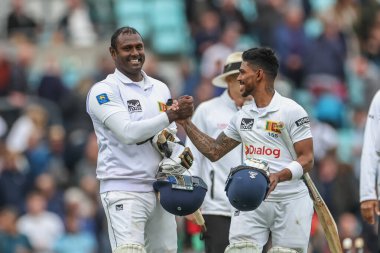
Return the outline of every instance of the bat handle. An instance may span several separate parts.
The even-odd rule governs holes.
[[[207,231],[207,227],[206,227],[204,218],[199,209],[193,214],[194,216],[195,221],[200,227],[201,225],[202,231],[202,232],[206,232]]]

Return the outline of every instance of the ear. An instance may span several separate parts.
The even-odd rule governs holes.
[[[114,58],[116,55],[116,51],[113,47],[109,47],[109,51],[112,57]]]
[[[261,81],[264,77],[264,71],[262,69],[258,69],[256,73],[256,75],[257,81]]]

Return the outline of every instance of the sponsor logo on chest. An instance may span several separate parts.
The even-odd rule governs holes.
[[[127,102],[128,110],[130,113],[137,112],[142,112],[142,108],[141,104],[139,100],[128,100]]]
[[[281,150],[277,148],[272,148],[264,146],[264,145],[260,147],[256,147],[252,145],[245,145],[245,154],[246,156],[253,155],[260,155],[271,156],[275,158],[279,158],[281,155]]]

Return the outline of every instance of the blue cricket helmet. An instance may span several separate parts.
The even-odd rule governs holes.
[[[203,180],[200,177],[184,175],[168,175],[157,179],[153,184],[155,191],[159,192],[160,196],[160,202],[163,208],[170,213],[179,216],[183,216],[191,214],[195,212],[202,204],[206,194],[207,190],[207,186]]]
[[[253,167],[245,165],[241,165],[231,169],[230,173],[227,179],[225,188],[226,194],[232,206],[241,211],[251,211],[256,209],[262,202],[265,198],[269,189],[269,175],[263,170]]]

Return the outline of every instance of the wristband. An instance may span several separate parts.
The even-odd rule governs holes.
[[[291,171],[292,175],[292,179],[290,180],[295,180],[299,179],[303,176],[304,170],[303,172],[303,168],[300,163],[296,161],[293,161],[287,165],[286,168],[287,168]]]

